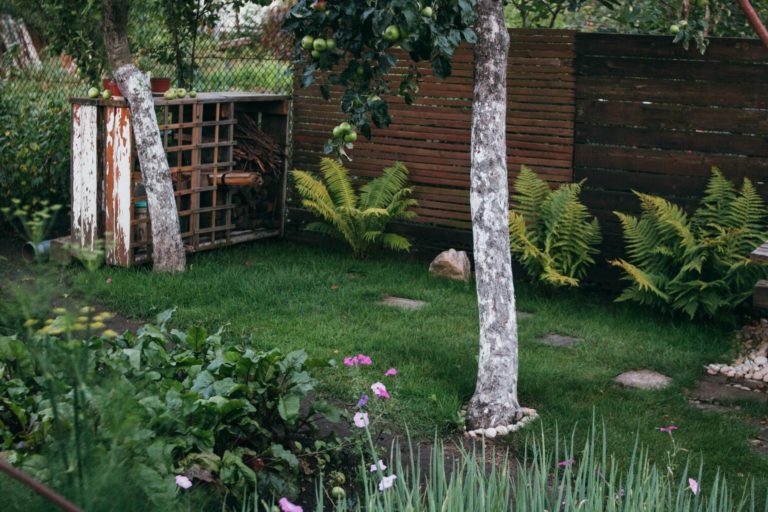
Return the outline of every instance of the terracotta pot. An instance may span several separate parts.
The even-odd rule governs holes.
[[[122,97],[122,94],[117,84],[114,80],[104,79],[102,81],[103,88],[109,90],[113,97]]]
[[[171,78],[150,78],[151,88],[152,93],[163,93],[167,91],[170,87],[171,83]]]

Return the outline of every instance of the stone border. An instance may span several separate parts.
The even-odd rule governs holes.
[[[528,424],[540,417],[535,409],[527,408],[521,408],[521,410],[523,417],[516,423],[504,426],[493,427],[485,429],[478,429],[469,431],[465,430],[464,435],[472,439],[476,439],[479,437],[484,437],[489,439],[493,439],[497,437],[502,437],[515,432],[523,428]]]

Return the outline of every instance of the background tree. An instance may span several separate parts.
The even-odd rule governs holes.
[[[182,243],[172,181],[166,155],[161,139],[148,77],[134,65],[128,41],[128,2],[121,0],[102,0],[102,28],[105,46],[113,76],[130,107],[135,143],[143,181],[146,190],[153,242],[153,266],[156,271],[183,271],[185,267],[185,251]]]

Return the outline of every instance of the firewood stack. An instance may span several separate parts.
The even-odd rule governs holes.
[[[275,216],[283,170],[284,152],[279,143],[258,127],[257,122],[250,116],[245,115],[239,117],[235,132],[236,144],[233,150],[236,170],[243,173],[256,173],[259,177],[249,186],[237,186],[233,191],[234,218],[237,229],[273,228],[278,220]]]

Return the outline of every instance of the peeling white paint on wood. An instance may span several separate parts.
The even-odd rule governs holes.
[[[94,249],[97,237],[98,221],[98,187],[97,118],[97,107],[92,105],[79,105],[75,104],[72,108],[72,147],[71,166],[72,194],[72,235],[82,248]]]
[[[109,107],[105,109],[106,124],[105,147],[105,174],[106,188],[105,193],[106,211],[105,228],[108,246],[106,256],[107,264],[127,266],[130,262],[129,254],[131,226],[131,159],[132,145],[130,116],[128,108],[122,107]]]

